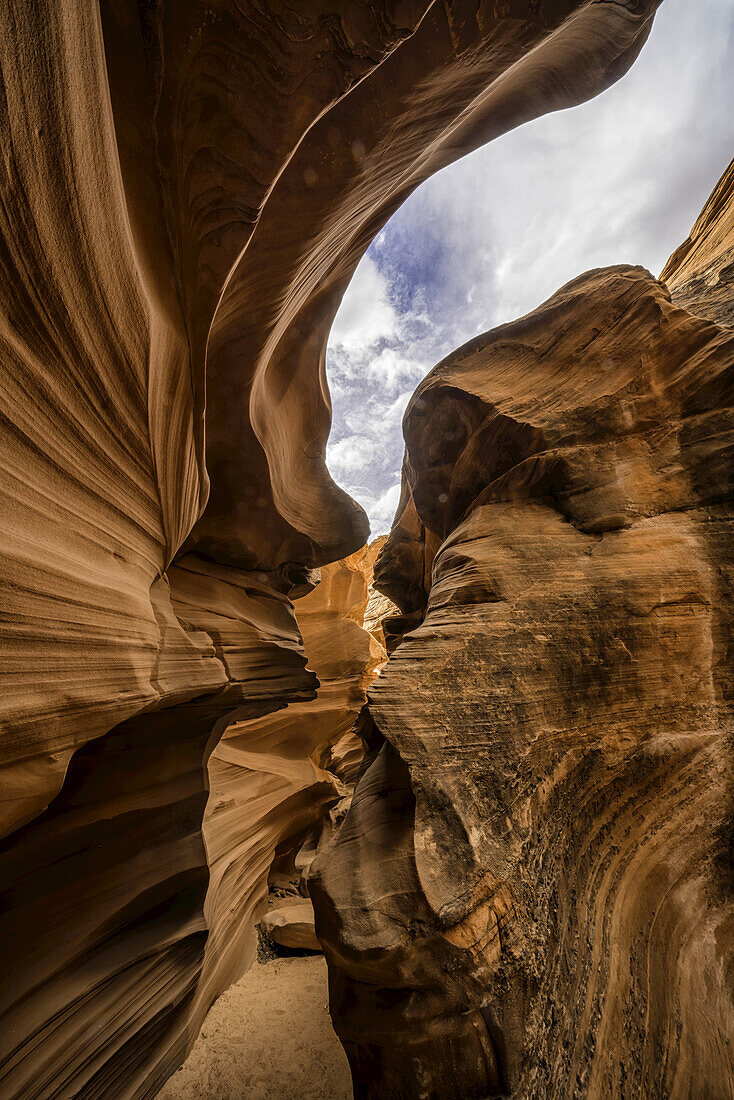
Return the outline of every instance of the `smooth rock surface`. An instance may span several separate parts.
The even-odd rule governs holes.
[[[319,835],[329,810],[347,796],[347,784],[353,784],[363,753],[363,743],[351,731],[366,698],[366,689],[386,653],[362,626],[375,554],[366,547],[347,558],[321,569],[321,581],[311,593],[295,601],[296,618],[310,667],[319,680],[315,698],[290,703],[280,711],[228,725],[208,759],[209,795],[202,830],[211,875],[203,912],[209,932],[201,986],[207,996],[239,977],[255,958],[255,924],[266,903],[269,873],[277,851],[311,828]],[[263,666],[268,667],[268,651],[261,647]]]
[[[284,904],[275,906],[268,911],[262,919],[260,927],[273,943],[291,949],[321,952],[321,946],[315,934],[313,906],[309,898],[294,899]]]
[[[375,232],[419,181],[457,156],[537,114],[585,99],[624,73],[645,40],[657,2],[618,4],[565,0],[540,16],[535,4],[520,4],[520,18],[450,9],[420,0],[339,6],[329,15],[189,0],[148,12],[131,0],[79,7],[57,0],[35,7],[19,0],[5,8],[1,39],[6,80],[0,125],[9,157],[3,214],[3,510],[13,521],[2,528],[7,619],[2,632],[9,659],[1,759],[6,830],[40,812],[60,789],[71,754],[81,745],[145,710],[174,702],[156,678],[167,648],[169,611],[154,609],[153,588],[167,604],[164,572],[182,546],[223,567],[274,572],[286,592],[306,569],[355,551],[368,534],[363,512],[330,480],[323,457],[330,419],[323,356],[328,329],[353,270]],[[187,650],[186,682],[192,695],[215,690],[225,677],[206,640],[178,640]]]

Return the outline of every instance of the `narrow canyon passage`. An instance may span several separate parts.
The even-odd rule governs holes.
[[[331,413],[325,347],[340,301],[364,252],[412,191],[451,162],[535,118],[593,99],[635,66],[663,0],[326,0],[310,3],[210,0],[8,0],[0,14],[0,130],[4,154],[0,212],[1,699],[0,788],[0,1100],[137,1100],[290,1095],[371,1100],[729,1099],[734,1092],[734,928],[731,675],[734,554],[734,161],[658,277],[632,261],[578,273],[528,313],[479,334],[443,356],[406,400],[402,473],[390,535],[370,541],[366,514],[326,469]]]

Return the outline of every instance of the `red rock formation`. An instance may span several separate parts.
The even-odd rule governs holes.
[[[211,795],[202,827],[211,875],[204,911],[209,934],[201,986],[206,1005],[218,991],[240,977],[255,955],[254,926],[267,894],[269,872],[278,848],[321,821],[325,810],[346,796],[345,783],[353,783],[364,748],[351,729],[366,699],[366,690],[386,653],[362,626],[375,554],[367,548],[322,570],[322,581],[310,595],[296,601],[296,615],[309,662],[319,681],[315,699],[291,703],[281,712],[230,724],[209,758],[208,769]]]
[[[734,382],[734,331],[678,307],[666,287],[639,267],[588,272],[526,317],[479,337],[445,359],[419,386],[403,419],[406,448],[402,505],[376,568],[376,581],[401,607],[405,634],[369,693],[370,758],[341,831],[313,864],[311,891],[330,967],[332,1016],[351,1061],[356,1097],[578,1097],[730,1096],[734,1090],[733,924],[730,677],[733,553],[732,386]]]
[[[182,590],[165,637],[186,654],[184,643],[209,649],[208,661],[233,678],[220,690],[133,718],[74,753],[62,791],[43,814],[0,842],[1,936],[7,962],[0,977],[0,1095],[11,1097],[146,1095],[152,1093],[184,1058],[217,987],[201,982],[209,931],[204,914],[210,873],[201,827],[207,800],[206,759],[228,722],[280,708],[289,700],[314,698],[316,677],[306,668],[291,602],[259,578],[229,570],[226,581],[198,560],[172,569]],[[168,670],[160,682],[181,687]],[[239,667],[246,666],[246,678],[238,681]],[[206,611],[196,600],[206,594]],[[193,693],[190,681],[183,699]]]
[[[0,1090],[12,1096],[150,1096],[181,1057],[230,962],[219,971],[205,911],[214,912],[202,828],[207,796],[205,762],[228,724],[260,717],[312,696],[317,684],[300,645],[290,597],[307,590],[311,569],[354,551],[367,535],[363,512],[330,480],[323,457],[330,416],[323,347],[342,293],[370,238],[411,190],[438,167],[525,120],[592,96],[626,71],[646,38],[658,0],[586,0],[438,5],[422,0],[296,6],[284,3],[109,0],[86,4],[10,0],[0,15],[0,130],[4,152],[0,331],[3,615],[0,630],[5,675],[0,770],[3,883]]]
[[[734,324],[734,295],[731,290],[734,279],[734,161],[732,161],[722,176],[686,240],[670,257],[660,277],[668,286],[675,300],[692,311],[722,324]]]
[[[273,944],[293,950],[302,951],[320,952],[321,948],[314,931],[314,914],[312,905],[309,899],[300,897],[274,907],[268,912],[262,922],[261,927]]]
[[[364,628],[369,631],[383,648],[387,649],[383,620],[399,615],[399,610],[397,606],[371,583],[369,587],[369,598],[364,617]],[[374,564],[387,540],[387,536],[383,535],[373,541],[369,548],[372,559],[372,571],[374,574]]]

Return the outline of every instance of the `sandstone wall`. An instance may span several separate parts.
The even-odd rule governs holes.
[[[201,986],[204,1002],[242,974],[255,956],[254,924],[263,911],[271,866],[278,848],[320,822],[328,809],[347,796],[354,782],[363,752],[362,742],[351,730],[366,698],[366,690],[386,652],[362,626],[374,557],[368,547],[322,570],[322,580],[313,592],[296,602],[296,614],[309,661],[320,682],[314,700],[292,703],[277,713],[233,723],[225,731],[208,760],[210,796],[203,822],[203,835],[211,874],[203,913],[209,930]]]
[[[227,955],[212,888],[238,860],[217,849],[217,803],[209,807],[214,876],[206,859],[207,763],[225,728],[313,699],[317,683],[302,646],[291,599],[309,590],[315,568],[356,551],[368,534],[363,512],[330,480],[323,458],[330,417],[323,348],[339,300],[363,251],[392,211],[429,173],[523,121],[592,96],[626,71],[647,37],[658,0],[566,0],[436,4],[423,0],[295,4],[190,0],[10,3],[0,13],[2,175],[0,317],[2,556],[2,733],[0,755],[2,926],[0,1093],[15,1097],[149,1097],[182,1058],[207,1004],[243,956],[237,943]],[[247,897],[258,870],[242,878]]]
[[[734,296],[731,291],[734,280],[734,160],[721,177],[685,242],[675,251],[666,264],[660,277],[668,286],[675,300],[692,311],[722,324],[734,324]]]

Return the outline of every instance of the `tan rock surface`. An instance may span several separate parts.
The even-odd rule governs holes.
[[[330,421],[322,355],[329,327],[349,278],[372,235],[413,187],[447,161],[536,114],[585,98],[622,73],[642,45],[656,5],[563,2],[550,19],[472,20],[425,1],[339,8],[332,19],[298,14],[286,4],[268,12],[187,1],[153,19],[129,0],[78,9],[60,0],[38,7],[13,2],[5,11],[2,40],[7,78],[0,125],[11,156],[3,217],[4,257],[4,491],[12,523],[4,528],[9,646],[14,680],[6,698],[7,827],[38,812],[59,788],[72,750],[162,699],[154,680],[162,644],[149,593],[209,503],[187,546],[224,565],[287,570],[337,559],[365,541],[365,516],[330,480],[322,457]],[[222,678],[206,661],[191,691],[200,694]],[[205,358],[207,454],[203,443]],[[502,44],[476,52],[494,33]]]
[[[369,587],[369,598],[364,617],[364,627],[378,642],[383,648],[387,649],[384,621],[400,614],[399,608],[385,595],[377,589],[372,581]],[[374,565],[388,537],[383,535],[373,541],[369,548],[372,561],[372,569],[374,574]]]
[[[345,783],[352,783],[363,754],[362,742],[350,731],[366,699],[366,689],[385,653],[361,625],[366,606],[373,559],[366,547],[346,559],[322,568],[319,586],[295,603],[296,616],[310,667],[319,679],[315,699],[294,702],[278,712],[229,725],[208,759],[210,794],[203,823],[203,835],[211,876],[204,909],[209,934],[200,991],[203,1001],[239,977],[255,957],[255,925],[266,901],[270,868],[279,847],[321,821],[322,815],[348,792]],[[258,653],[266,670],[273,666],[264,645]]]
[[[723,324],[734,324],[734,209],[734,159],[723,174],[686,240],[670,257],[660,277],[668,286],[675,300],[693,312]]]
[[[2,655],[3,679],[0,767],[2,913],[0,935],[7,957],[0,982],[0,1092],[17,1097],[149,1097],[183,1058],[213,997],[247,960],[247,945],[227,932],[228,913],[247,913],[272,846],[323,798],[318,770],[333,762],[353,775],[359,747],[320,748],[310,772],[300,744],[297,768],[286,751],[264,769],[263,830],[231,849],[239,834],[216,795],[217,782],[236,808],[244,751],[262,755],[270,737],[214,751],[224,729],[311,698],[317,685],[301,645],[290,598],[308,591],[313,568],[356,551],[368,532],[363,512],[331,481],[323,459],[331,415],[324,369],[326,337],[344,289],[370,240],[402,200],[435,169],[530,118],[589,98],[624,73],[645,41],[658,0],[446,5],[417,0],[306,6],[285,3],[107,0],[85,4],[10,0],[0,14],[2,181],[0,310]],[[320,737],[333,715],[326,690],[318,698]],[[294,804],[284,810],[283,795],[295,787]]]
[[[298,898],[281,905],[275,906],[268,911],[262,919],[260,927],[272,942],[280,946],[292,949],[321,952],[321,946],[314,931],[314,913],[311,901],[307,898]]]
[[[734,957],[734,896],[731,878],[731,626],[734,331],[678,307],[666,287],[640,268],[619,267],[581,275],[530,315],[477,338],[441,362],[419,386],[406,411],[403,497],[393,531],[376,565],[376,580],[402,608],[407,631],[367,695],[370,755],[341,830],[312,864],[310,889],[329,966],[332,1016],[350,1058],[357,1096],[463,1098],[508,1094],[516,1098],[730,1096],[734,1090],[734,1006],[728,977]]]

